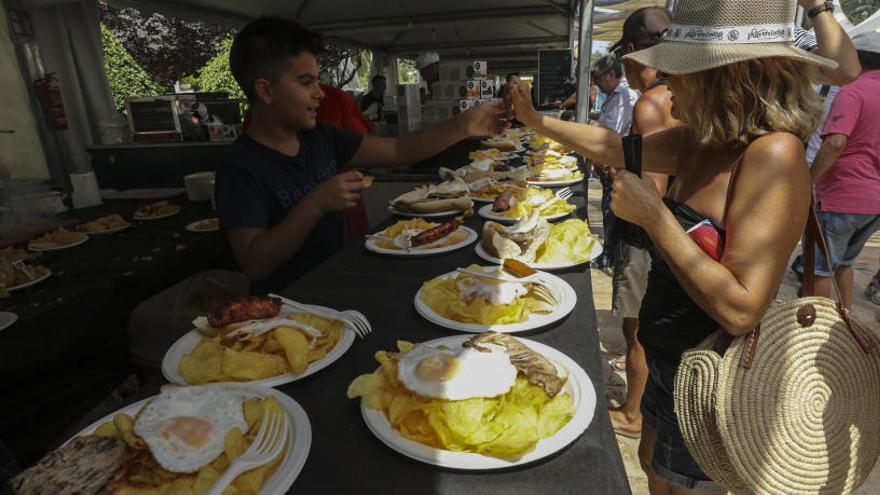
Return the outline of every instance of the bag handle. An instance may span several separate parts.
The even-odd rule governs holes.
[[[804,250],[804,279],[803,292],[804,296],[815,296],[815,266],[816,262],[815,251],[817,245],[831,273],[831,278],[837,299],[836,301],[838,312],[846,324],[850,332],[863,349],[868,353],[874,346],[874,341],[867,336],[860,324],[853,319],[848,310],[844,307],[840,298],[840,290],[832,269],[827,242],[821,230],[815,206],[815,200],[811,198],[803,246]],[[760,335],[760,322],[759,325],[747,335],[740,360],[740,367],[747,369],[751,367],[757,348],[758,339]],[[742,154],[734,164],[731,171],[722,219],[722,224],[727,233],[727,220],[730,206],[733,198],[736,182],[743,159]]]

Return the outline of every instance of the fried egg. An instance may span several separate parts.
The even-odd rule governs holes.
[[[452,400],[461,400],[478,397],[494,397],[508,392],[515,382],[517,370],[511,363],[506,348],[495,344],[481,345],[491,352],[484,352],[471,348],[461,348],[453,350],[430,347],[425,345],[418,345],[399,357],[398,366],[398,377],[407,389],[422,396]]]
[[[227,433],[236,426],[243,434],[248,430],[243,414],[242,397],[236,394],[206,387],[176,387],[164,391],[145,406],[138,415],[133,428],[134,432],[145,441],[157,462],[166,470],[179,473],[193,473],[211,462],[224,451],[224,444]]]
[[[510,304],[518,298],[527,294],[528,290],[523,283],[484,278],[469,276],[459,276],[456,285],[459,291],[460,299],[465,302],[468,303],[477,297],[481,297],[491,304]]]

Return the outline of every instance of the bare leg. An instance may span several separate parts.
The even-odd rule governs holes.
[[[832,286],[831,277],[827,277],[816,275],[815,279],[814,288],[815,295],[818,296],[830,298],[832,295]]]
[[[642,427],[642,433],[638,451],[641,467],[646,474],[648,479],[649,490],[651,495],[672,495],[671,486],[666,482],[658,477],[651,467],[651,463],[653,455],[656,438],[656,431],[651,427],[643,422]]]
[[[622,327],[627,346],[626,359],[627,392],[625,403],[620,407],[609,410],[612,423],[616,428],[635,434],[639,432],[642,421],[640,406],[648,375],[648,371],[644,349],[638,341],[638,326],[639,320],[635,318],[624,318]]]
[[[852,309],[853,297],[854,273],[851,266],[846,266],[840,265],[835,273],[835,278],[841,291],[840,298],[844,306],[848,309]]]

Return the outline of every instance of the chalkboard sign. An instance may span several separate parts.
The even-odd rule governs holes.
[[[133,133],[172,132],[180,132],[180,125],[178,121],[175,97],[146,97],[144,98],[132,98],[127,101],[128,116],[131,129]]]
[[[554,50],[539,50],[538,55],[538,65],[539,71],[537,81],[537,98],[536,105],[545,106],[554,101],[566,99],[564,88],[566,80],[570,78],[572,66],[572,54],[570,49],[558,49]]]

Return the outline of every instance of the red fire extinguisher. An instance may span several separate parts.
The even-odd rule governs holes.
[[[68,129],[68,121],[64,107],[62,92],[54,73],[48,73],[43,77],[35,80],[34,85],[35,94],[40,102],[47,124],[51,130],[63,130]]]

